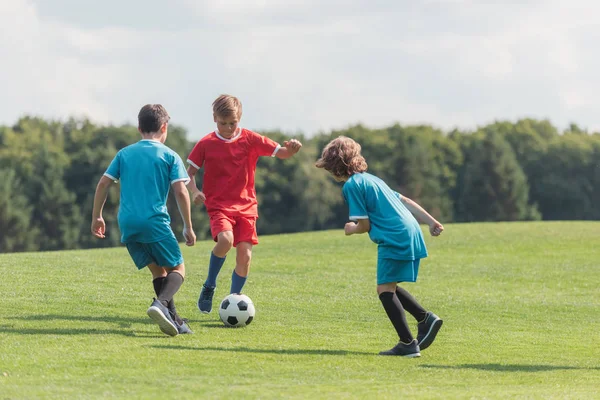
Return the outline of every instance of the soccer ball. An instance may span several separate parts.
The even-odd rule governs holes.
[[[251,323],[255,315],[255,308],[253,302],[248,296],[241,294],[231,294],[224,298],[219,307],[219,315],[222,322],[229,327],[243,327]]]

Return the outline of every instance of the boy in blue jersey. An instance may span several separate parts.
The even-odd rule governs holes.
[[[350,222],[346,223],[344,230],[346,235],[368,233],[372,241],[378,244],[377,281],[377,291],[382,304],[399,337],[399,343],[390,350],[380,352],[379,355],[393,355],[409,357],[420,357],[420,351],[428,347],[433,341],[442,325],[443,321],[433,313],[424,309],[406,290],[397,285],[401,282],[415,282],[418,274],[420,259],[427,257],[427,252],[420,226],[415,217],[428,225],[432,236],[439,236],[444,229],[440,223],[415,202],[390,189],[386,183],[377,177],[367,173],[367,164],[361,153],[361,145],[349,138],[341,136],[327,144],[315,166],[329,171],[337,181],[344,182],[343,195],[349,207]],[[413,337],[406,320],[405,309],[418,321],[418,338]]]
[[[138,129],[143,139],[119,151],[100,180],[95,193],[91,228],[92,234],[99,238],[104,238],[106,226],[102,216],[102,211],[110,185],[114,182],[121,181],[118,221],[121,232],[121,242],[125,244],[129,253],[137,268],[142,269],[147,266],[152,274],[154,290],[157,296],[147,312],[150,318],[159,325],[162,332],[173,337],[180,333],[192,333],[185,320],[181,319],[177,314],[173,297],[182,285],[185,275],[185,265],[178,242],[170,226],[170,218],[166,205],[169,189],[172,187],[184,225],[183,235],[188,246],[194,246],[196,239],[192,226],[189,195],[186,185],[189,181],[185,167],[179,155],[163,144],[167,137],[169,116],[164,107],[158,104],[147,104],[138,113]]]

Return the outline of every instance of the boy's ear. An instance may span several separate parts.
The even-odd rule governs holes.
[[[168,126],[168,123],[165,123],[161,126],[160,131],[163,135],[167,130]]]
[[[213,119],[216,124],[217,120],[216,114],[213,113]]]

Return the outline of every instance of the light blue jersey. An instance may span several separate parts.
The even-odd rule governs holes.
[[[393,190],[381,179],[368,173],[356,173],[350,177],[343,187],[343,195],[349,207],[350,220],[368,219],[371,226],[369,234],[370,239],[378,245],[378,259],[415,260],[427,257],[427,252],[421,229],[416,219],[401,201],[401,195]]]
[[[126,243],[136,242],[143,243],[153,243],[174,235],[170,226],[170,217],[168,213],[166,204],[168,194],[171,184],[180,181],[189,182],[189,178],[180,156],[171,149],[158,141],[144,139],[136,143],[121,149],[112,161],[104,175],[113,180],[121,182],[120,195],[120,205],[118,215],[119,227],[122,235],[121,242]]]

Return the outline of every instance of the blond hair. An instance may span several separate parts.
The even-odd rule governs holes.
[[[324,148],[320,159],[316,161],[315,166],[326,170],[338,178],[345,179],[356,173],[365,172],[368,167],[365,159],[361,154],[361,148],[360,144],[350,138],[344,136],[340,136],[327,144]]]
[[[240,119],[242,115],[242,105],[240,101],[237,97],[225,94],[221,94],[212,104],[213,108],[213,112],[215,116],[227,118],[228,117],[234,116]]]

